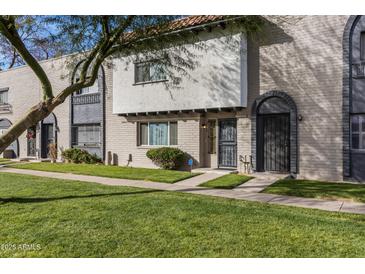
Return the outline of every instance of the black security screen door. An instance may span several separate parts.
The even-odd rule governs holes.
[[[289,172],[289,165],[290,137],[290,133],[289,114],[275,114],[273,115],[263,115],[259,117],[260,121],[259,134],[262,136],[259,136],[259,146],[261,157],[261,170],[270,171],[285,172]]]
[[[237,167],[237,139],[236,120],[234,119],[219,120],[219,143],[218,166],[221,167]]]

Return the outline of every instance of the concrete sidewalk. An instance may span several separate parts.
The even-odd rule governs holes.
[[[198,186],[203,183],[220,177],[225,175],[221,173],[216,173],[210,172],[208,173],[204,173],[200,175],[196,176],[195,176],[191,178],[176,182],[174,185],[183,186],[194,187]]]
[[[270,203],[271,204],[291,206],[318,209],[328,211],[350,213],[365,214],[365,204],[339,201],[334,201],[278,195],[262,193],[256,193],[244,191],[217,189],[211,189],[195,186],[193,184],[200,184],[205,178],[204,174],[196,176],[196,180],[192,182],[191,178],[174,184],[151,182],[147,181],[110,178],[64,173],[38,171],[21,169],[5,168],[0,168],[0,172],[9,173],[23,174],[43,177],[47,177],[60,179],[73,180],[98,183],[108,185],[114,185],[155,189],[169,191],[175,191],[210,196],[227,198],[241,200]]]
[[[258,193],[265,189],[266,188],[280,179],[282,179],[288,176],[287,174],[281,174],[263,173],[259,172],[261,173],[257,173],[251,174],[255,177],[254,178],[245,183],[241,184],[232,190],[239,191],[240,191],[252,193]]]

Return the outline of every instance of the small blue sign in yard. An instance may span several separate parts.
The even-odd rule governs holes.
[[[193,159],[190,158],[188,161],[188,165],[190,168],[190,173],[193,168],[193,162],[194,164]]]
[[[192,158],[188,159],[188,162],[187,162],[190,168],[190,173],[192,171],[193,161],[193,159]]]

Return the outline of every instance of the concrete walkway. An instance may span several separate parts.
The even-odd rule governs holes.
[[[208,173],[204,173],[201,175],[195,176],[191,178],[177,182],[174,185],[182,186],[195,187],[203,183],[220,177],[224,175],[225,174],[220,173],[206,172]]]
[[[23,174],[43,177],[47,177],[61,179],[82,181],[87,182],[93,182],[108,185],[114,185],[145,188],[169,191],[175,191],[209,196],[229,198],[233,199],[268,203],[271,204],[291,206],[309,208],[337,212],[365,214],[365,204],[339,201],[332,201],[317,199],[295,197],[262,193],[256,193],[244,191],[217,189],[211,189],[189,185],[198,183],[189,179],[185,180],[186,186],[183,181],[173,184],[152,182],[137,180],[131,180],[81,175],[66,173],[48,172],[31,170],[7,168],[0,168],[0,172],[9,173]],[[208,178],[203,175],[196,176],[198,178]],[[202,181],[199,179],[199,185]],[[218,177],[223,175],[221,173]]]
[[[258,193],[277,181],[277,180],[285,178],[288,174],[280,174],[260,173],[251,174],[254,178],[245,183],[240,185],[232,190],[236,191],[240,191],[252,193]]]

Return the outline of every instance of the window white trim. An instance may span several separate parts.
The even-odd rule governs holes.
[[[9,103],[9,88],[1,88],[0,91],[0,99],[1,97],[0,105],[8,105]]]
[[[139,122],[137,126],[138,126],[137,131],[138,134],[137,139],[137,146],[140,147],[155,147],[153,148],[159,147],[163,147],[167,146],[176,147],[178,146],[178,121],[149,121],[147,122]],[[168,124],[167,137],[167,145],[156,145],[150,144],[150,126],[151,122],[152,124],[159,123],[166,123]],[[172,145],[171,146],[170,134],[171,126],[170,128],[170,123],[176,123],[177,125],[176,130],[177,128],[176,144]],[[141,124],[147,124],[147,144],[141,144],[142,140],[142,135],[141,137],[142,132],[141,128]]]
[[[74,94],[75,96],[79,96],[92,94],[96,94],[100,92],[99,89],[99,80],[97,77],[96,79],[92,86],[86,87],[76,91]],[[76,82],[79,80],[78,78]],[[83,92],[86,91],[87,89],[87,92]],[[91,77],[86,77],[89,78]],[[91,89],[91,93],[90,91]]]

